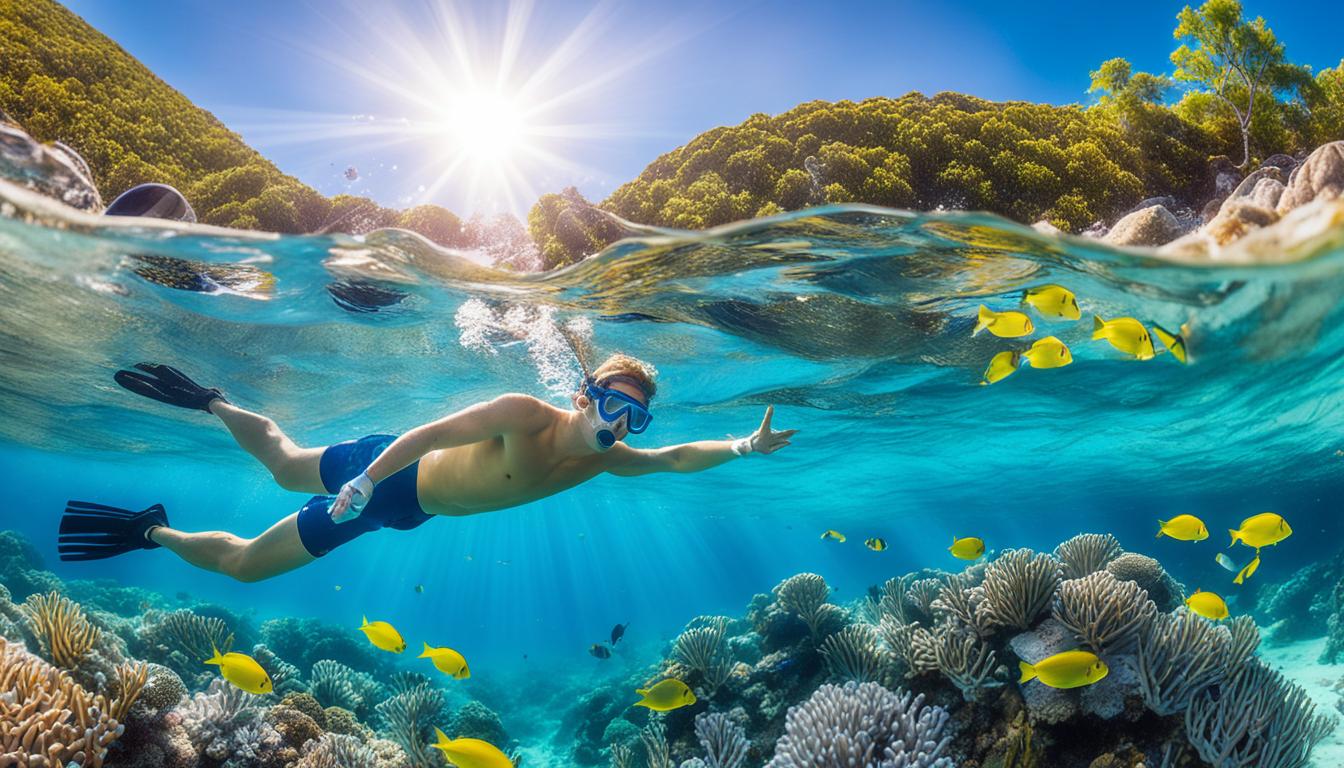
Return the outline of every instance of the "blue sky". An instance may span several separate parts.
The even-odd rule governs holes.
[[[1088,71],[1107,58],[1124,55],[1142,70],[1168,71],[1178,1],[1127,4],[958,2],[729,3],[688,0],[630,3],[583,0],[366,3],[168,0],[110,3],[103,0],[66,0],[66,4],[197,104],[208,109],[283,169],[325,193],[355,192],[395,207],[434,201],[461,213],[510,207],[523,214],[537,194],[572,184],[597,201],[664,152],[715,126],[736,124],[755,112],[779,113],[801,102],[957,90],[990,99],[1065,103],[1087,101]],[[1265,15],[1295,61],[1319,68],[1337,65],[1344,54],[1337,32],[1344,27],[1344,3],[1298,3],[1292,8],[1250,1],[1246,13]],[[497,137],[506,118],[462,120],[464,71],[493,83],[500,59],[513,61],[507,94],[540,70],[546,72],[514,107],[525,112],[550,99],[555,103],[528,116],[530,154]],[[498,163],[485,156],[506,158],[517,169],[508,184],[492,182]],[[563,66],[542,68],[560,50]],[[508,36],[510,12],[520,31]]]

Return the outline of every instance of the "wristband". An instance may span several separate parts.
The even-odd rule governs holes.
[[[753,452],[753,435],[735,440],[730,445],[730,450],[737,456],[741,457]]]

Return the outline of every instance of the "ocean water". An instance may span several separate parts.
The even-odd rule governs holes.
[[[101,578],[220,604],[252,618],[313,617],[355,630],[362,615],[394,622],[411,644],[453,645],[471,660],[474,681],[604,680],[657,660],[687,621],[701,614],[741,615],[753,595],[802,570],[824,574],[838,603],[861,598],[869,586],[918,568],[957,568],[946,550],[953,536],[980,536],[992,551],[1024,546],[1046,551],[1078,532],[1113,533],[1126,548],[1153,555],[1187,588],[1219,586],[1236,613],[1239,595],[1213,557],[1242,518],[1270,509],[1287,517],[1296,534],[1265,553],[1256,581],[1273,583],[1339,551],[1344,464],[1344,233],[1325,233],[1270,266],[1180,264],[1082,239],[1049,236],[993,216],[955,212],[920,214],[855,205],[819,208],[697,233],[645,230],[570,269],[531,276],[490,270],[408,233],[291,237],[84,216],[0,184],[0,474],[5,480],[0,526],[28,537],[61,578]],[[580,375],[562,328],[604,353],[620,350],[651,361],[660,372],[653,427],[629,443],[644,448],[750,433],[773,404],[776,428],[799,429],[793,445],[772,456],[751,456],[700,474],[605,477],[525,507],[370,534],[293,573],[250,585],[191,568],[161,549],[94,563],[58,563],[55,531],[66,499],[83,499],[136,509],[162,502],[176,528],[254,535],[301,506],[308,496],[281,490],[214,418],[135,397],[113,383],[112,372],[142,360],[171,363],[246,408],[271,416],[299,445],[319,446],[375,432],[397,433],[507,391],[525,392],[563,406]],[[1050,282],[1075,291],[1084,315],[1076,322],[1040,318],[1032,338],[1055,335],[1070,347],[1075,361],[1064,369],[1022,370],[991,387],[979,383],[991,355],[1030,342],[972,334],[977,308],[1017,309],[1024,290]],[[1093,314],[1184,328],[1191,362],[1130,360],[1091,335]],[[1212,535],[1198,544],[1154,538],[1158,521],[1183,512],[1204,518]],[[618,622],[631,624],[614,660],[596,660],[586,651]],[[844,545],[818,539],[826,528],[846,533]],[[883,553],[863,548],[871,535],[888,541]]]

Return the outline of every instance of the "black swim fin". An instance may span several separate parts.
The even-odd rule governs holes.
[[[209,412],[209,404],[216,399],[229,402],[219,389],[202,387],[177,369],[167,365],[142,362],[133,366],[141,372],[129,370],[118,370],[113,379],[124,388],[134,393],[175,406]]]
[[[168,525],[166,510],[160,503],[138,512],[87,502],[70,500],[67,504],[59,529],[58,548],[61,561],[83,561],[104,559],[139,549],[151,549],[160,547],[144,535],[153,527]]]

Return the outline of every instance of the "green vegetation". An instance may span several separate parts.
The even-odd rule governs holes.
[[[381,207],[367,199],[342,195],[329,199],[282,172],[214,118],[158,78],[116,44],[52,0],[6,0],[0,8],[0,109],[19,122],[33,137],[45,141],[61,140],[75,148],[88,162],[105,201],[137,183],[155,181],[177,186],[189,198],[201,221],[217,225],[292,233],[322,231],[364,232],[376,227],[395,226],[412,229],[443,245],[462,245],[464,234],[460,217],[436,205],[423,205],[401,213]]]
[[[1044,218],[1070,232],[1119,214],[1145,196],[1170,195],[1194,203],[1206,190],[1211,156],[1236,156],[1243,168],[1273,153],[1291,153],[1344,137],[1344,62],[1313,77],[1309,68],[1288,63],[1283,47],[1263,19],[1245,20],[1238,0],[1210,0],[1197,9],[1187,7],[1177,16],[1172,76],[1136,72],[1122,57],[1105,61],[1091,75],[1091,89],[1099,97],[1092,107],[990,102],[954,93],[804,104],[779,116],[756,114],[737,126],[715,128],[655,160],[634,180],[620,187],[599,206],[638,223],[694,229],[824,203],[852,201],[919,209],[947,207],[989,210],[1027,223]],[[570,263],[608,241],[593,217],[569,216],[560,232],[552,195],[529,216],[529,227],[549,266]],[[1187,88],[1174,105],[1166,105],[1179,83]]]

